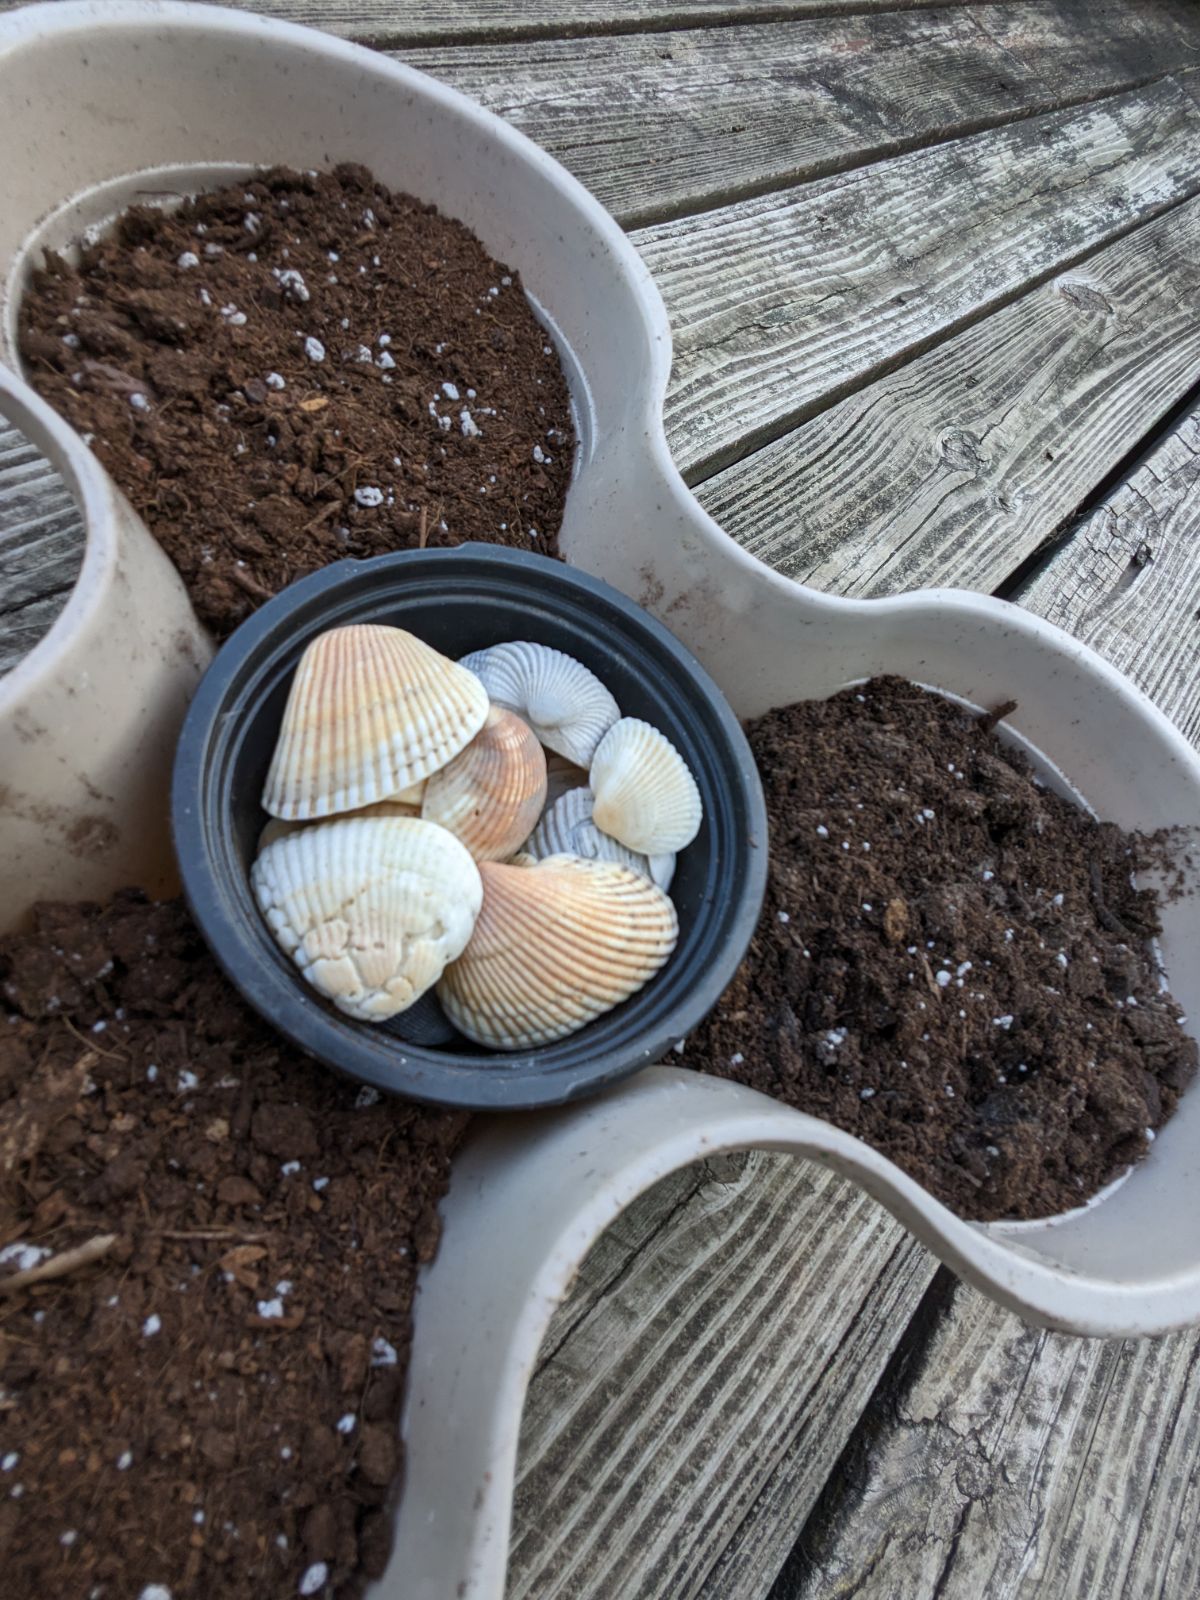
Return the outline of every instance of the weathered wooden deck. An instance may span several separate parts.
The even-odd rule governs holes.
[[[706,506],[760,557],[819,587],[860,595],[941,582],[999,592],[1066,626],[1130,673],[1194,740],[1200,734],[1200,73],[1200,8],[1180,0],[903,4],[888,0],[279,0],[245,7],[308,22],[391,51],[473,94],[553,151],[630,227],[669,304],[677,347],[667,420],[675,454]],[[840,1179],[758,1154],[680,1172],[632,1207],[596,1247],[547,1341],[526,1409],[509,1590],[513,1600],[751,1600],[1185,1597],[1200,1594],[1200,1335],[1121,1345],[1034,1332],[955,1282],[879,1208]],[[0,660],[25,647],[46,595],[71,581],[70,511],[32,454],[0,431]]]

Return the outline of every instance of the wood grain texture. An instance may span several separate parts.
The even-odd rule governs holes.
[[[932,1261],[887,1214],[846,1182],[807,1164],[761,1153],[695,1168],[689,1185],[676,1177],[641,1199],[596,1246],[546,1342],[524,1412],[508,1600],[544,1600],[603,1595],[606,1600],[720,1600],[763,1592],[790,1545],[796,1515],[811,1504],[933,1273]],[[737,1585],[730,1587],[718,1569],[744,1521],[771,1494],[789,1518],[739,1560]]]
[[[470,40],[576,36],[597,33],[649,31],[698,26],[718,26],[817,15],[853,14],[966,4],[972,0],[523,0],[519,5],[510,0],[346,0],[203,0],[314,27],[355,41],[380,46],[407,43],[466,42]],[[13,8],[25,0],[0,0],[0,11]]]
[[[1141,465],[1096,508],[1038,574],[1011,597],[1084,640],[1132,678],[1168,714],[1194,743],[1200,745],[1200,534],[1200,413],[1198,409],[1156,446]]]
[[[1178,1600],[1200,1593],[1200,1334],[1134,1342],[1082,1340],[1027,1328],[974,1291],[956,1285],[933,1336],[915,1351],[891,1388],[877,1397],[866,1423],[776,1587],[771,1600],[931,1600],[1134,1600]]]
[[[1169,78],[1102,102],[1019,122],[695,217],[643,229],[633,237],[664,295],[674,334],[674,358],[665,422],[675,459],[693,483],[781,432],[1165,208],[1200,191],[1200,108],[1178,82]]]
[[[722,525],[757,555],[807,584],[851,595],[873,595],[938,583],[992,590],[1054,533],[1194,382],[1200,355],[1200,201],[1192,199],[818,416],[782,439],[700,485],[699,497]]]
[[[60,477],[24,437],[0,418],[0,674],[9,670],[44,636],[63,607],[78,575],[83,553],[83,525],[76,507]]]
[[[401,58],[478,98],[550,150],[629,226],[700,210],[1030,114],[1116,92],[1200,60],[1200,29],[1174,4],[1081,10],[1076,0],[1026,0],[1012,7],[978,6],[655,34],[404,51]]]

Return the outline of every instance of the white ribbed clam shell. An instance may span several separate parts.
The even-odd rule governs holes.
[[[543,744],[578,765],[587,768],[601,736],[619,719],[620,711],[614,698],[596,675],[574,658],[551,647],[527,641],[513,641],[467,656],[461,663],[481,679],[492,702],[507,707],[523,717]]]
[[[623,718],[607,732],[597,748],[590,770],[590,786],[595,797],[594,814],[596,825],[628,847],[652,857],[682,850],[694,839],[702,822],[702,805],[697,785],[681,755],[663,734],[641,719]]]
[[[258,857],[250,874],[256,900],[275,938],[310,983],[346,1013],[362,1021],[381,1021],[403,1010],[437,981],[447,963],[460,955],[469,940],[483,898],[479,872],[466,849],[447,831],[420,819],[397,817],[341,818],[302,829],[275,840]]]
[[[262,801],[269,814],[292,821],[322,818],[396,796],[445,764],[466,745],[482,725],[488,709],[487,694],[477,677],[402,629],[364,623],[330,630],[313,640],[303,654],[292,683]]]
[[[549,804],[526,847],[534,859],[544,859],[555,854],[570,854],[584,859],[617,861],[648,877],[664,891],[669,889],[674,873],[676,855],[669,853],[651,857],[630,849],[595,826],[593,818],[594,796],[586,786],[567,790],[553,804]]]
[[[531,729],[514,712],[492,705],[483,728],[463,751],[427,780],[421,815],[453,832],[477,860],[502,860],[512,855],[526,839],[542,811],[546,793],[546,760],[541,746]]]
[[[673,902],[647,878],[620,864],[556,856],[526,867],[481,862],[485,899],[471,940],[462,956],[448,967],[438,986],[438,996],[451,1020],[467,1037],[492,1048],[521,1050],[545,1044],[570,1034],[638,991],[662,968],[675,946],[679,929]]]

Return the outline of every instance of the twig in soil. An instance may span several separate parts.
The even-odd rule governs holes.
[[[250,1241],[259,1241],[269,1236],[262,1233],[246,1233],[236,1229],[201,1230],[162,1230],[158,1236],[164,1239],[183,1240],[192,1239],[201,1240],[240,1239]]]
[[[978,726],[983,733],[992,733],[999,722],[1011,715],[1018,707],[1018,701],[1010,699],[984,713],[977,719]]]
[[[235,566],[229,569],[229,574],[233,581],[247,593],[254,598],[265,601],[274,598],[274,592],[258,582],[243,568]]]
[[[322,511],[299,530],[301,534],[307,533],[325,521],[337,510],[341,507],[344,502],[336,500],[328,503]],[[330,478],[327,482],[334,481]]]
[[[0,1295],[13,1294],[39,1282],[56,1279],[101,1259],[116,1243],[118,1236],[114,1234],[97,1236],[34,1266],[0,1279]]]
[[[98,1056],[124,1061],[130,1061],[128,1053],[120,1051],[110,1051],[102,1049],[91,1039],[79,1032],[69,1019],[64,1017],[62,1019],[67,1029],[86,1050]]]
[[[1103,892],[1103,884],[1101,870],[1098,862],[1093,858],[1089,863],[1089,880],[1097,918],[1103,927],[1127,943],[1136,944],[1137,938],[1106,905]]]

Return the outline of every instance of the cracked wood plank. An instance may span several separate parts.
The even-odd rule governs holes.
[[[1084,1596],[1091,1600],[1176,1600],[1200,1593],[1200,1542],[1195,1537],[1200,1501],[1200,1336],[1195,1331],[1143,1342],[1086,1340],[1029,1328],[963,1285],[953,1285],[940,1320],[871,1404],[865,1422],[775,1588],[770,1600],[929,1600],[1022,1600]]]
[[[993,590],[1062,526],[1089,494],[1189,389],[1200,361],[1200,199],[1186,202],[855,394],[700,486],[698,496],[719,522],[757,556],[812,586],[861,597],[938,584]]]
[[[1200,746],[1200,695],[1197,691],[1196,664],[1200,656],[1200,410],[1196,410],[1153,449],[1141,465],[1074,530],[1068,542],[1012,598],[1084,640],[1132,678],[1170,716],[1192,741]]]
[[[787,17],[898,10],[973,3],[969,0],[524,0],[518,5],[508,0],[328,0],[201,0],[314,27],[355,41],[378,46],[540,36],[568,36],[779,20]],[[0,12],[14,8],[26,0],[0,0]]]
[[[597,1243],[545,1343],[523,1415],[508,1600],[554,1600],[603,1594],[606,1600],[727,1600],[763,1593],[792,1540],[786,1537],[739,1566],[736,1584],[716,1569],[735,1532],[769,1485],[791,1531],[819,1490],[934,1272],[933,1261],[886,1212],[847,1182],[806,1163],[762,1153],[706,1163],[651,1190]]]
[[[0,417],[0,675],[8,671],[44,636],[62,608],[77,577],[83,555],[83,529],[81,517],[61,478],[24,436]]]
[[[633,237],[664,296],[674,332],[674,360],[665,413],[675,460],[693,483],[778,434],[1100,246],[1200,190],[1200,106],[1173,78],[1110,99],[1013,124],[695,217],[643,229]]]
[[[1117,92],[1200,60],[1200,30],[1193,15],[1172,0],[1149,5],[1081,9],[1077,0],[1025,0],[1013,6],[988,5],[639,35],[405,51],[401,58],[475,96],[558,156],[628,227],[680,215],[1021,117]]]

